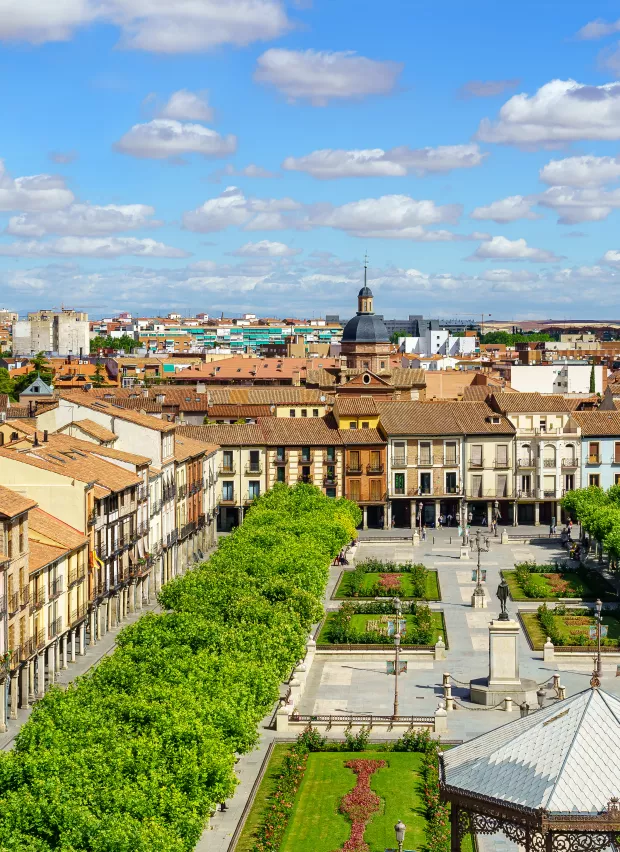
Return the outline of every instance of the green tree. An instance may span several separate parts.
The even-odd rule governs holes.
[[[390,336],[390,342],[394,344],[398,344],[398,337],[405,337],[410,336],[405,329],[396,329]]]
[[[106,378],[103,364],[99,361],[97,361],[94,372],[93,377],[93,383],[94,387],[102,387],[105,383],[105,378]]]
[[[49,373],[50,371],[50,367],[49,362],[44,352],[40,350],[34,357],[31,362],[32,365],[35,371],[42,373],[44,372]]]
[[[13,395],[13,383],[11,379],[9,371],[5,368],[0,368],[0,394],[5,394],[11,396]]]
[[[90,350],[91,354],[96,354],[99,350],[104,349],[123,350],[129,353],[139,346],[138,342],[128,335],[125,334],[118,338],[114,338],[110,336],[97,336],[91,339],[90,344]]]
[[[589,388],[589,392],[593,395],[596,391],[595,372],[594,364],[592,364],[590,376]]]

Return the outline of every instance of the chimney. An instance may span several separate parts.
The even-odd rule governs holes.
[[[39,447],[38,432],[35,431],[34,439],[33,444],[34,447]]]
[[[183,424],[185,420],[185,416],[183,411],[179,411],[179,421]]]
[[[143,388],[142,391],[142,397],[148,399],[149,397],[149,392],[148,388]]]
[[[48,442],[48,430],[46,429],[44,430],[43,431],[43,443]]]
[[[300,371],[298,370],[293,370],[292,375],[292,385],[297,387],[301,385],[301,378]]]

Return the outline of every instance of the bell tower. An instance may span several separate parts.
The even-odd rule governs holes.
[[[365,255],[364,266],[364,287],[359,291],[358,298],[358,314],[374,314],[373,305],[373,296],[372,292],[367,285],[367,255]]]

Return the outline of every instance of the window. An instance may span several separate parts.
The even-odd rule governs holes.
[[[303,408],[305,409],[301,409],[301,416],[303,417],[307,417],[307,409]]]
[[[289,411],[289,415],[292,419],[293,418],[296,416],[296,410],[294,409],[290,409]]]
[[[429,465],[432,463],[431,458],[431,442],[419,442],[419,465]]]
[[[301,459],[303,462],[307,462],[311,461],[311,456],[310,447],[302,447],[301,450]]]
[[[381,456],[380,451],[376,450],[370,450],[370,458],[369,473],[378,473],[382,472]]]
[[[506,497],[508,494],[508,476],[505,474],[501,474],[497,476],[496,483],[496,497]]]
[[[9,524],[7,528],[8,558],[11,559],[13,558],[13,525]]]
[[[361,471],[360,452],[357,450],[349,450],[349,470],[354,471]]]
[[[496,465],[500,467],[508,467],[508,444],[500,444],[496,446]]]
[[[258,450],[250,450],[249,455],[249,472],[260,472],[260,455]]]
[[[361,493],[359,480],[349,480],[349,499],[353,501],[359,502]]]
[[[310,483],[311,482],[311,478],[310,467],[308,466],[303,466],[301,470],[302,470],[301,477],[302,482],[306,483]]]
[[[482,445],[471,445],[471,466],[476,467],[482,467],[483,463],[483,449]]]
[[[279,482],[285,482],[285,468],[283,467],[278,467],[276,471],[276,481]]]
[[[615,442],[614,445],[614,463],[616,464],[620,464],[620,442]]]
[[[280,462],[286,461],[285,460],[285,448],[283,447],[277,447],[276,450],[276,460]]]
[[[393,442],[393,454],[392,463],[395,465],[404,465],[406,462],[406,446],[405,442]]]
[[[449,472],[445,474],[445,493],[450,494],[457,494],[457,476],[456,472]]]
[[[325,489],[325,493],[328,498],[336,498],[337,494],[336,493],[336,489],[333,487],[329,487]]]
[[[447,465],[456,465],[457,461],[456,442],[446,442],[444,445],[444,463]]]
[[[619,485],[620,483],[620,474],[614,474],[614,485]]]
[[[593,486],[600,487],[600,475],[598,474],[590,474],[589,477],[589,486]]]
[[[326,480],[332,483],[335,482],[335,466],[333,465],[328,465],[326,469]]]
[[[314,407],[312,415],[314,417],[318,417],[319,415],[319,409]]]
[[[327,461],[331,462],[335,462],[335,447],[327,447],[326,450],[326,455]]]
[[[575,485],[575,481],[574,474],[566,474],[564,478],[564,487],[565,491],[574,490]]]
[[[369,427],[369,422],[365,421],[362,421],[361,426],[361,428],[368,429]]]
[[[380,364],[380,369],[385,369],[385,361],[381,361]]]
[[[600,447],[599,442],[589,442],[588,457],[588,462],[591,464],[598,464],[600,461]]]
[[[472,478],[472,497],[483,497],[482,480],[482,476],[474,475]]]
[[[420,494],[430,494],[432,491],[432,481],[430,472],[424,472],[420,474]]]
[[[380,502],[382,499],[382,485],[381,480],[375,479],[370,480],[370,500],[374,502]]]
[[[397,473],[394,477],[394,493],[397,495],[405,495],[405,473]]]
[[[234,483],[231,481],[226,481],[222,483],[222,497],[223,501],[232,502],[234,501]]]
[[[260,481],[249,481],[248,486],[248,495],[249,499],[254,499],[260,496]]]
[[[25,552],[25,527],[23,519],[20,519],[19,524],[19,553],[21,554]]]
[[[369,374],[364,374],[363,378],[363,382],[364,384],[368,384],[371,382],[371,378]],[[367,361],[364,365],[364,368],[368,369],[368,366]]]
[[[350,421],[349,426],[350,429],[357,429],[357,421]]]
[[[555,484],[556,486],[555,476],[544,475],[543,478],[543,491],[545,497],[555,497]]]
[[[540,432],[546,432],[547,430],[547,422],[546,418],[541,418],[539,422],[539,426]]]

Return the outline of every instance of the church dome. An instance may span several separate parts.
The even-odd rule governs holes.
[[[368,286],[363,286],[360,290],[358,294],[358,298],[368,298],[368,297],[372,298],[373,294],[371,290]]]
[[[389,343],[389,335],[383,320],[374,314],[359,313],[354,317],[348,321],[344,329],[341,341],[344,343],[350,342],[357,343]]]

